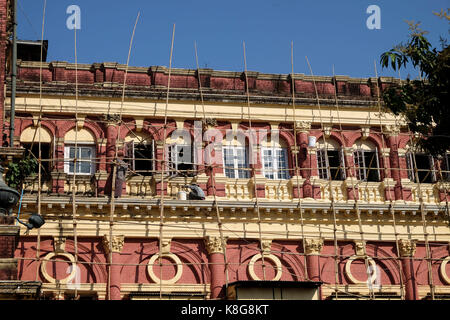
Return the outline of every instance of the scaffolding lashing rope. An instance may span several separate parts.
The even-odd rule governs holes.
[[[222,220],[220,215],[220,211],[217,199],[214,172],[214,166],[209,162],[212,185],[215,212],[216,210],[216,216],[223,253],[225,274],[225,290],[227,290],[229,283],[228,265],[227,251],[227,247],[225,239],[223,235]],[[204,103],[203,91],[201,81],[201,74],[198,61],[198,57],[197,46],[194,42],[195,56],[196,64],[199,89],[202,107],[202,111],[203,121],[204,125],[206,125],[206,115]],[[202,157],[204,163],[206,158]],[[197,152],[197,149],[194,150]]]
[[[356,211],[358,219],[358,223],[361,240],[363,244],[363,254],[366,271],[369,281],[370,281],[371,277],[370,270],[369,272],[368,258],[366,250],[366,243],[364,239],[364,234],[362,226],[360,211],[358,203],[359,197],[356,196],[355,191],[354,184],[352,180],[352,185]],[[322,127],[322,132],[324,132],[323,127],[323,122],[321,112],[321,106],[316,83],[315,79],[309,60],[306,55],[307,64],[310,70],[316,97],[319,113],[319,117]],[[370,298],[374,300],[373,286],[369,285]],[[325,134],[324,137],[325,139]],[[370,169],[370,164],[369,167]]]
[[[113,265],[113,233],[115,210],[115,199],[116,179],[118,160],[119,143],[123,111],[125,96],[126,84],[131,53],[133,41],[136,29],[140,16],[140,12],[138,12],[137,16],[132,33],[129,46],[126,68],[123,81],[121,102],[118,121],[116,122],[117,130],[117,134],[115,142],[115,149],[114,158],[112,164],[113,168],[112,172],[111,185],[110,207],[109,228],[109,239],[108,243],[109,247],[108,260],[108,270],[107,293],[108,299],[111,300],[111,269]]]
[[[304,221],[302,204],[300,190],[300,182],[299,180],[300,172],[298,160],[300,150],[297,141],[297,128],[296,107],[295,84],[294,61],[294,48],[293,41],[291,41],[291,80],[292,102],[293,123],[294,145],[294,162],[295,164],[294,173],[296,177],[296,187],[298,199],[298,204],[297,204],[300,216],[300,225],[303,250],[305,280],[308,281],[310,280],[307,267],[306,254],[306,241],[304,233]]]
[[[401,264],[400,257],[399,243],[396,223],[395,210],[395,202],[392,198],[391,185],[389,180],[387,184],[389,199],[389,210],[391,213],[393,224],[395,241],[397,258],[396,261],[399,272],[400,282],[400,290],[401,296],[404,301],[405,298],[405,293],[403,281],[403,277]],[[385,158],[383,154],[386,146],[382,121],[381,116],[382,116],[381,99],[381,94],[378,81],[378,74],[375,60],[374,62],[375,78],[377,79],[376,84],[377,91],[377,95],[378,113],[380,125],[382,144],[382,148],[383,162],[385,170],[385,179],[393,174],[388,175],[388,170],[386,167],[386,163],[384,163]],[[398,147],[398,135],[394,135],[395,143]],[[400,82],[401,84],[401,80],[399,77]],[[391,148],[394,146],[390,146]],[[396,146],[396,150],[398,149]]]
[[[77,214],[76,193],[77,189],[76,184],[77,166],[78,150],[78,130],[79,126],[78,111],[78,75],[77,52],[77,34],[76,36],[77,25],[74,29],[74,45],[75,67],[75,150],[73,162],[73,174],[72,197],[73,232],[74,242],[74,247],[75,273],[79,272],[78,265],[78,246],[77,223]],[[74,296],[76,300],[77,298],[78,284],[75,285]]]
[[[44,0],[43,11],[41,34],[40,62],[39,77],[39,105],[38,128],[38,176],[38,184],[37,207],[38,215],[42,214],[41,213],[41,177],[42,173],[41,168],[41,160],[42,156],[41,147],[41,132],[42,110],[42,75],[43,53],[43,48],[44,44],[43,40],[44,36],[45,18],[46,6],[46,0]],[[39,272],[40,250],[40,244],[41,240],[40,227],[37,230],[37,236],[36,257],[37,259],[35,280],[38,281],[39,277]]]
[[[159,295],[160,301],[162,298],[162,288],[163,284],[162,273],[162,247],[164,220],[164,189],[165,178],[166,154],[167,126],[168,118],[167,113],[168,109],[170,88],[172,66],[173,52],[175,33],[175,23],[173,26],[171,45],[170,51],[168,79],[166,96],[166,100],[164,112],[163,140],[163,146],[161,166],[160,196],[160,219],[159,242],[159,260],[160,278],[159,282],[160,290]]]
[[[255,204],[257,212],[258,222],[258,229],[260,245],[260,251],[261,255],[263,276],[263,280],[266,280],[265,260],[264,255],[262,235],[261,224],[261,218],[259,202],[258,198],[257,189],[256,172],[253,163],[250,174],[252,175],[253,183],[253,189],[255,200]],[[252,120],[250,104],[250,97],[248,80],[247,67],[246,55],[246,51],[245,40],[243,44],[244,70],[247,102],[248,119],[249,125],[249,149],[250,149],[250,144],[251,138],[253,134],[252,124]],[[254,150],[250,150],[248,151],[252,153],[252,162],[256,161],[253,156],[254,154]],[[257,140],[257,145],[259,142]]]

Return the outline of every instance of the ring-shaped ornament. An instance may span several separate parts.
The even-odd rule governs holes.
[[[346,263],[345,268],[345,272],[349,279],[351,283],[356,284],[366,284],[368,280],[364,281],[361,281],[356,279],[353,275],[351,271],[351,265],[354,260],[358,260],[360,259],[364,260],[364,257],[355,255],[349,258]],[[370,279],[370,283],[374,283],[374,282],[377,278],[377,267],[376,263],[372,258],[368,257],[367,259],[368,261],[372,267],[372,274]]]
[[[72,254],[68,253],[62,253],[50,252],[44,257],[40,267],[43,277],[50,283],[55,283],[66,284],[68,283],[75,278],[77,270],[75,261],[75,257]],[[72,270],[70,274],[65,278],[60,280],[56,279],[49,275],[46,268],[47,268],[47,262],[49,262],[51,258],[58,257],[58,256],[65,257],[69,260],[72,265]]]
[[[281,262],[278,257],[275,256],[271,254],[264,254],[264,259],[266,259],[270,260],[275,264],[276,268],[276,273],[275,277],[270,281],[277,281],[281,279],[282,273],[282,267]],[[261,280],[256,274],[254,268],[255,263],[260,259],[262,259],[262,254],[255,254],[257,255],[253,256],[248,265],[248,269],[250,276],[253,280]]]
[[[450,261],[450,256],[447,256],[442,262],[440,266],[440,272],[441,276],[446,284],[450,284],[450,277],[447,275],[446,268],[447,263]]]
[[[175,263],[177,267],[177,271],[175,275],[172,279],[162,280],[157,276],[156,275],[153,270],[153,266],[154,262],[158,259],[160,255],[157,253],[152,256],[149,261],[147,266],[147,270],[150,277],[155,283],[170,284],[174,284],[180,279],[182,275],[183,267],[182,263],[178,256],[172,253],[164,253],[160,256],[167,258],[171,260]]]

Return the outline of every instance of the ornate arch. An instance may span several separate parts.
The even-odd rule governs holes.
[[[280,259],[283,273],[288,272],[292,278],[297,281],[301,280],[306,279],[304,272],[304,263],[299,259],[297,254],[278,243],[272,242],[271,246],[271,250],[270,254]],[[234,272],[238,273],[243,264],[246,269],[248,265],[253,257],[261,252],[258,241],[250,244],[245,245],[241,245],[239,252],[234,255],[229,257],[229,261],[240,261],[240,267],[239,265]]]
[[[203,260],[199,253],[198,253],[193,249],[183,244],[178,242],[177,243],[175,239],[171,241],[170,248],[170,253],[175,255],[180,258],[181,262],[187,262],[182,265],[190,269],[199,283],[206,283],[210,282],[210,273],[209,268],[206,268],[207,262]],[[154,256],[159,253],[159,243],[157,239],[154,239],[153,241],[146,243],[141,243],[144,253],[140,259],[139,264],[149,260]],[[132,262],[133,258],[132,256],[126,260],[125,264]],[[122,272],[125,266],[122,266],[121,271]]]
[[[397,257],[379,246],[371,243],[366,243],[366,251],[367,255],[373,259],[377,265],[381,265],[382,268],[390,280],[392,284],[400,284],[400,273],[401,271],[398,264],[394,261],[398,261],[398,257]],[[339,248],[340,255],[347,257],[341,260],[340,265],[347,263],[349,258],[355,255],[354,244],[350,243]],[[334,265],[330,265],[331,261],[327,261],[322,268],[322,273],[327,268],[333,268],[334,271]],[[342,273],[340,277],[345,277]],[[380,258],[389,258],[387,259],[378,259]]]

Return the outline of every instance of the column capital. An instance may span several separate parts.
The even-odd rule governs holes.
[[[225,236],[223,240],[224,243],[222,243],[222,240],[220,236],[208,236],[205,238],[205,242],[206,248],[209,254],[218,253],[220,253],[225,254],[224,245],[226,245],[227,239]]]
[[[111,246],[112,248],[112,252],[115,253],[119,253],[122,251],[124,243],[124,235],[114,235],[112,238]],[[103,246],[106,253],[109,254],[110,252],[110,236],[105,234],[103,237]]]
[[[364,256],[365,254],[365,243],[362,241],[354,241],[355,248],[355,252],[357,256]]]
[[[399,245],[400,256],[403,257],[413,257],[416,251],[416,240],[414,240],[400,239],[398,243]]]
[[[305,250],[306,254],[315,255],[321,254],[320,253],[323,247],[324,243],[323,244],[323,239],[310,239],[306,238],[308,239],[304,239],[305,245]]]
[[[311,121],[306,121],[302,120],[300,121],[296,121],[295,123],[295,127],[298,132],[303,133],[309,133],[309,132],[311,129]]]
[[[67,237],[63,237],[56,236],[53,240],[54,252],[58,253],[62,253],[65,252],[66,238]]]
[[[161,253],[166,254],[171,252],[171,243],[172,239],[170,238],[164,238],[160,240],[161,249]]]
[[[267,254],[271,252],[271,250],[272,240],[266,239],[262,239],[261,242],[261,248],[263,252]]]
[[[388,137],[391,137],[398,136],[400,132],[401,127],[399,125],[395,124],[391,125],[385,125],[384,132]]]

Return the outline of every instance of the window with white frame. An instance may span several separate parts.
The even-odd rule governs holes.
[[[381,180],[380,174],[379,163],[379,159],[378,148],[369,141],[364,141],[360,140],[356,142],[356,151],[354,151],[354,163],[358,179],[362,181],[373,182],[377,182]]]
[[[223,161],[225,168],[225,173],[226,177],[231,178],[250,178],[250,171],[244,169],[249,168],[248,159],[248,153],[246,147],[238,146],[223,146]]]
[[[69,174],[86,175],[90,175],[94,174],[96,169],[95,162],[95,145],[80,145],[80,144],[76,146],[74,145],[66,145],[64,151],[65,155],[64,156],[65,160],[64,167],[64,172]]]
[[[266,178],[276,180],[289,179],[287,150],[286,148],[272,147],[265,147],[261,149],[262,153],[263,173]]]
[[[421,153],[407,152],[406,155],[406,160],[408,172],[408,177],[411,181],[423,183],[432,183],[436,181],[436,175],[434,159],[432,156],[425,154]],[[417,168],[417,176],[416,173],[415,168]]]
[[[168,171],[176,171],[180,175],[191,176],[195,174],[194,169],[195,171],[195,154],[191,144],[173,144],[168,146]]]
[[[346,176],[345,171],[345,161],[344,152],[337,142],[331,139],[326,141],[326,144],[321,138],[318,142],[317,155],[317,164],[319,176],[321,179],[330,180],[345,180]]]
[[[136,173],[143,176],[147,176],[152,175],[154,166],[153,152],[154,148],[154,141],[149,141],[145,140],[138,142],[133,140],[125,143],[125,161],[129,164],[129,168]]]

